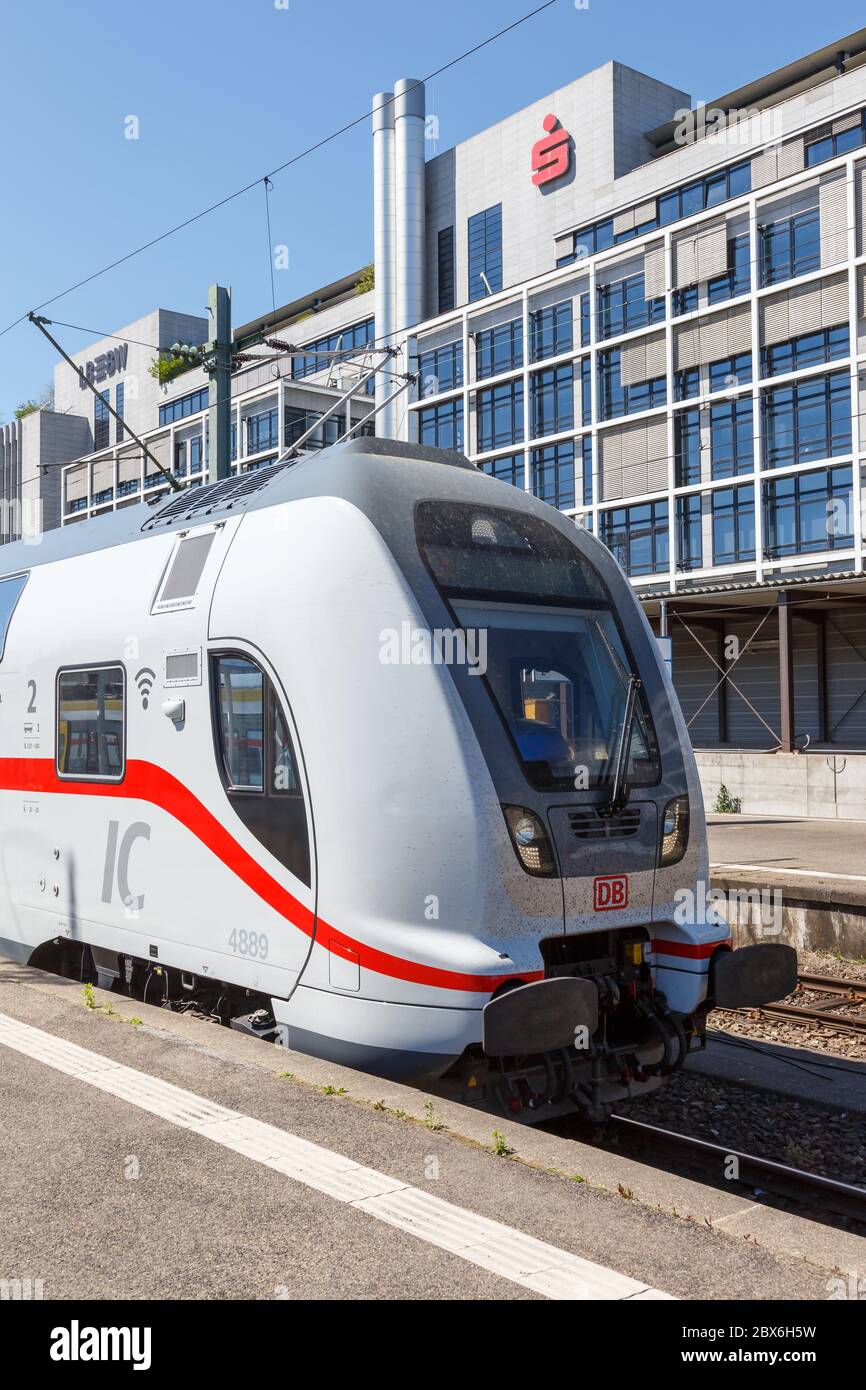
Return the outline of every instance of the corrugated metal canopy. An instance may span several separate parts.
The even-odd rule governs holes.
[[[697,585],[688,589],[678,589],[676,593],[660,588],[637,590],[638,596],[649,616],[657,616],[662,599],[666,602],[669,610],[688,607],[698,598],[704,603],[726,603],[735,594],[744,606],[765,604],[780,592],[793,588],[810,592],[815,597],[866,597],[866,575],[850,570],[821,572],[785,574],[762,580],[738,580]]]

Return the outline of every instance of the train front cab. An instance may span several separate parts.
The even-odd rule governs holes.
[[[532,502],[523,510],[432,500],[416,507],[417,546],[440,603],[465,637],[476,666],[452,671],[493,779],[516,860],[525,875],[562,884],[563,932],[540,939],[537,977],[505,981],[483,1010],[481,1045],[486,1076],[511,1113],[574,1107],[598,1118],[618,1099],[650,1090],[681,1066],[690,1049],[703,1046],[706,1014],[714,1001],[756,1003],[779,997],[793,987],[797,960],[790,948],[766,943],[732,953],[728,924],[707,905],[708,855],[699,781],[683,718],[639,603],[606,548],[562,518],[548,522]]]

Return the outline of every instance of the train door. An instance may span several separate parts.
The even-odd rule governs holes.
[[[209,655],[216,753],[222,782],[230,806],[244,826],[291,876],[291,893],[296,897],[298,912],[293,921],[307,928],[288,937],[293,969],[300,969],[305,957],[314,918],[314,892],[309,809],[303,788],[298,756],[287,714],[272,680],[257,660],[243,651],[214,651]]]

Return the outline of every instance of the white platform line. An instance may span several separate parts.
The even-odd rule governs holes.
[[[305,1186],[351,1206],[388,1225],[393,1226],[525,1288],[557,1300],[669,1299],[671,1295],[439,1198],[328,1149],[93,1052],[0,1013],[0,1044],[274,1170]]]
[[[866,875],[856,875],[840,873],[828,870],[807,870],[775,865],[765,865],[743,864],[727,862],[712,862],[709,866],[711,870],[730,870],[745,871],[764,874],[793,875],[811,878],[866,882]]]

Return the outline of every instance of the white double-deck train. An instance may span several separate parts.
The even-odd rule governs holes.
[[[440,1076],[462,1060],[515,1112],[547,1113],[567,1103],[597,1115],[614,1100],[655,1085],[701,1043],[711,1003],[763,1002],[792,988],[792,951],[769,944],[732,952],[726,923],[702,911],[708,863],[699,781],[680,711],[639,603],[606,548],[547,506],[481,474],[458,454],[366,439],[71,527],[0,551],[0,846],[0,951],[23,961],[169,1003],[190,999],[224,1021],[305,1052],[407,1080]]]

